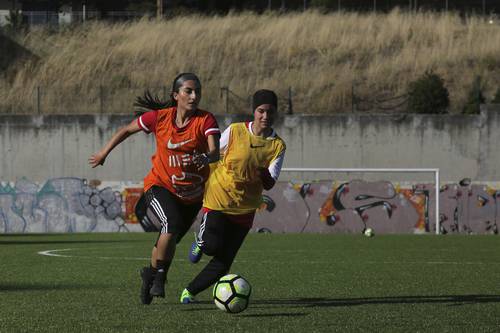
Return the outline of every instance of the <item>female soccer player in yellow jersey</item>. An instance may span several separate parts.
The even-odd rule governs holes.
[[[231,124],[222,134],[220,142],[221,158],[210,175],[206,185],[203,203],[203,216],[196,242],[192,246],[189,255],[190,260],[194,263],[199,261],[203,253],[213,257],[203,269],[189,284],[182,293],[180,299],[181,303],[190,303],[194,301],[194,296],[209,287],[228,272],[237,253],[253,223],[255,212],[261,203],[263,190],[270,190],[277,180],[283,163],[285,151],[285,143],[272,128],[277,112],[277,95],[271,90],[259,90],[253,96],[252,102],[254,117],[253,122]]]

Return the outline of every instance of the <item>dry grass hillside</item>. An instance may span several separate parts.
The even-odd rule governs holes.
[[[443,77],[450,94],[452,112],[459,112],[473,79],[479,74],[484,80],[486,97],[490,98],[500,85],[500,25],[486,22],[478,17],[463,18],[453,14],[422,13],[410,14],[395,10],[389,14],[366,14],[346,13],[324,14],[314,12],[280,15],[233,14],[225,17],[190,16],[159,22],[146,20],[122,24],[93,23],[60,31],[56,33],[40,29],[16,38],[16,42],[39,59],[35,62],[22,62],[15,72],[0,80],[0,112],[35,112],[38,107],[45,113],[132,112],[132,100],[147,86],[162,94],[170,87],[172,78],[181,71],[193,71],[199,75],[204,86],[202,105],[216,114],[226,112],[226,98],[219,88],[228,86],[231,92],[228,96],[229,112],[243,112],[246,107],[245,98],[258,88],[273,88],[284,98],[291,86],[295,113],[330,113],[351,111],[352,91],[363,98],[388,97],[404,94],[408,83],[431,69]]]

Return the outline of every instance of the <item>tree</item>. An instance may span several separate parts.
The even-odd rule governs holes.
[[[477,76],[474,80],[468,94],[467,100],[463,109],[461,113],[468,114],[478,114],[480,111],[480,104],[484,104],[486,100],[483,94],[483,87],[480,76]]]
[[[417,113],[446,114],[449,106],[449,93],[447,89],[444,85],[443,79],[438,75],[430,71],[426,71],[423,76],[409,84],[408,93],[408,108],[409,112]]]
[[[500,87],[498,87],[496,92],[494,96],[492,101],[490,102],[493,104],[500,104]]]
[[[7,31],[16,32],[21,30],[24,26],[23,21],[23,17],[22,13],[18,10],[11,10],[10,9],[9,14],[6,18],[7,22],[6,29]]]
[[[311,0],[310,5],[312,7],[316,7],[326,9],[336,9],[337,6],[338,8],[338,2],[333,0]]]

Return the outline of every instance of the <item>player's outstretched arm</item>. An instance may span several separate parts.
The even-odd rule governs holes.
[[[220,135],[216,134],[218,135],[209,135],[207,139],[208,147],[207,158],[208,156],[209,163],[213,163],[219,161],[220,157],[220,143],[219,138],[220,140]]]
[[[103,165],[108,154],[119,144],[124,140],[131,135],[140,131],[141,129],[138,124],[136,119],[131,122],[131,123],[119,129],[106,144],[100,151],[92,155],[88,160],[88,161],[93,169],[99,165]]]

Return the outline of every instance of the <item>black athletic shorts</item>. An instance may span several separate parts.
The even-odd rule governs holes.
[[[177,234],[177,242],[181,239],[191,227],[202,205],[201,202],[191,204],[187,204],[181,201],[169,191],[165,188],[158,186],[153,186],[145,193],[146,209],[146,214],[147,218],[156,229],[162,233]]]

